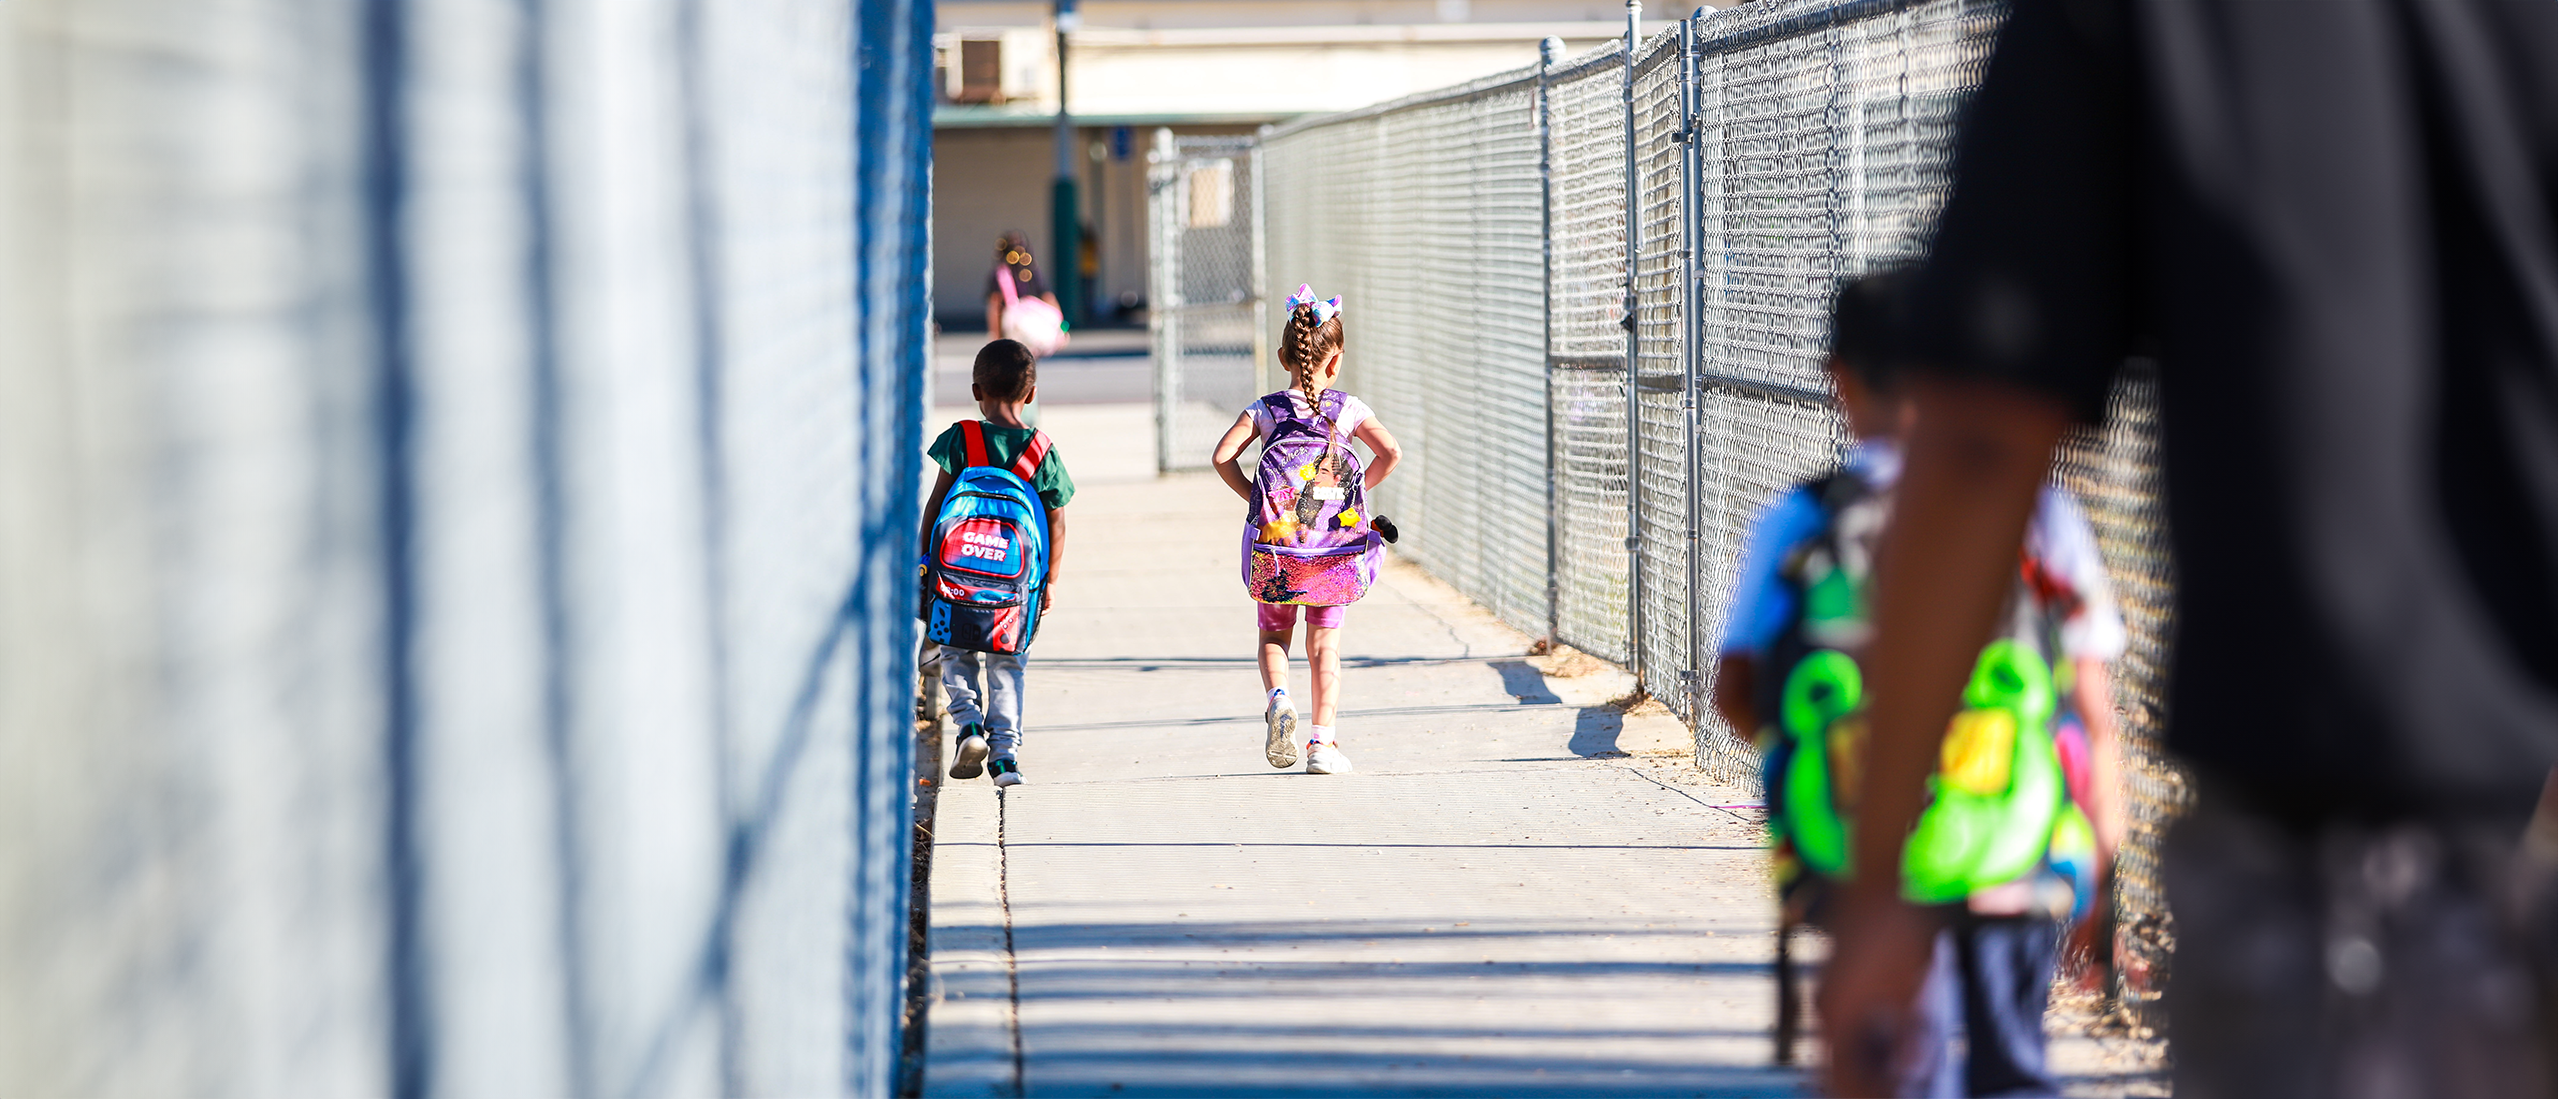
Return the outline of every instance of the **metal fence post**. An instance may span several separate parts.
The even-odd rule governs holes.
[[[1625,258],[1623,303],[1626,338],[1624,383],[1628,433],[1627,495],[1628,519],[1627,535],[1629,662],[1639,684],[1646,682],[1647,664],[1643,641],[1644,593],[1640,551],[1643,523],[1641,500],[1641,425],[1638,381],[1640,332],[1636,283],[1640,243],[1640,182],[1638,134],[1634,91],[1640,39],[1641,0],[1626,0],[1627,23],[1622,93],[1625,139]]]
[[[1553,267],[1554,263],[1553,220],[1554,204],[1550,72],[1564,45],[1560,38],[1548,37],[1541,41],[1535,103],[1540,201],[1541,274],[1540,293],[1544,393],[1546,483],[1546,647],[1550,653],[1559,642],[1562,473],[1555,402],[1553,350]]]
[[[1263,141],[1271,128],[1265,125],[1256,135],[1248,155],[1251,213],[1249,228],[1250,269],[1247,279],[1252,305],[1254,390],[1255,394],[1270,392],[1274,387],[1271,366],[1270,333],[1267,322],[1267,222],[1265,197]]]
[[[1156,448],[1159,474],[1173,469],[1174,389],[1178,379],[1180,282],[1178,255],[1179,231],[1168,221],[1183,203],[1150,202],[1150,261],[1149,326],[1155,366],[1154,391]],[[1167,187],[1180,187],[1181,175],[1171,129],[1157,128],[1150,158],[1150,199]]]
[[[1695,32],[1702,12],[1679,24],[1681,59],[1681,184],[1679,200],[1682,237],[1679,303],[1681,316],[1686,532],[1687,542],[1688,634],[1685,691],[1689,704],[1686,718],[1692,731],[1702,730],[1707,707],[1700,696],[1710,665],[1705,656],[1703,558],[1701,540],[1701,394],[1699,388],[1702,316],[1699,306],[1701,223],[1697,197],[1701,173],[1700,119],[1698,88],[1699,61]]]

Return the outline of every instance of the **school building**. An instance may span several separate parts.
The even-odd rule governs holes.
[[[1241,134],[1300,115],[1350,109],[1535,63],[1541,38],[1563,38],[1568,57],[1625,34],[1625,5],[1605,0],[1087,0],[1068,43],[1066,75],[1075,134],[1094,323],[1143,323],[1146,287],[1146,153],[1158,126],[1183,134]],[[1058,88],[1058,53],[1054,5],[1046,0],[940,0],[935,44],[940,94],[934,113],[934,300],[937,320],[949,329],[983,325],[983,285],[998,233],[1017,228],[1029,234],[1047,272],[1059,259],[1047,254]],[[1692,5],[1645,0],[1646,21],[1684,16]]]

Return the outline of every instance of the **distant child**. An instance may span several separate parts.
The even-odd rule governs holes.
[[[1220,475],[1249,505],[1243,537],[1244,579],[1258,606],[1259,666],[1267,695],[1265,756],[1273,767],[1286,769],[1298,763],[1297,713],[1288,693],[1288,652],[1300,605],[1307,607],[1306,651],[1312,670],[1314,718],[1304,746],[1308,774],[1348,774],[1353,766],[1335,740],[1339,671],[1339,632],[1347,605],[1361,596],[1372,581],[1380,542],[1395,539],[1392,523],[1365,511],[1365,493],[1386,479],[1402,457],[1397,443],[1362,401],[1329,388],[1340,373],[1345,342],[1339,297],[1319,302],[1305,285],[1287,302],[1288,318],[1277,356],[1292,380],[1292,388],[1267,395],[1245,410],[1216,446],[1211,460]],[[1257,477],[1247,477],[1239,467],[1240,453],[1257,438],[1264,443]],[[1367,445],[1374,462],[1363,469],[1349,442],[1353,438]]]
[[[926,638],[941,644],[941,677],[951,715],[961,728],[949,777],[968,780],[991,768],[996,786],[1020,785],[1025,650],[1053,599],[1053,583],[1062,560],[1063,510],[1076,491],[1061,458],[1023,416],[1036,394],[1036,359],[1025,345],[1008,338],[986,343],[975,359],[971,389],[984,419],[956,423],[937,438],[927,452],[942,468],[923,513],[922,557],[926,563]]]
[[[1894,1063],[1895,1094],[1913,1096],[2058,1094],[2046,1065],[2042,1021],[2064,915],[2075,909],[2087,927],[2104,903],[2103,870],[2121,834],[2114,724],[2106,662],[2122,653],[2127,639],[2091,530],[2067,491],[2048,482],[2028,528],[2002,629],[1982,651],[1961,712],[1947,731],[1933,803],[1909,841],[1902,892],[1940,918],[1934,965],[1911,1013],[1920,1037]],[[1828,885],[1843,878],[1862,758],[1861,658],[1869,635],[1871,556],[1901,465],[1897,443],[1911,415],[1879,353],[1898,308],[1901,275],[1881,274],[1853,281],[1838,293],[1828,369],[1855,445],[1838,471],[1793,488],[1760,515],[1745,549],[1717,671],[1714,705],[1738,735],[1756,735],[1762,749],[1785,924],[1820,921]],[[1780,1020],[1791,1019],[1791,984],[1781,990]]]

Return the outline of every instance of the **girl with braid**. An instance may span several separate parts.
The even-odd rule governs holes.
[[[1211,459],[1220,476],[1248,503],[1244,553],[1246,582],[1258,602],[1259,664],[1267,696],[1265,756],[1272,767],[1290,768],[1298,762],[1297,712],[1288,692],[1290,646],[1300,606],[1306,607],[1306,652],[1312,675],[1313,720],[1303,744],[1308,774],[1347,774],[1353,767],[1335,740],[1339,676],[1339,633],[1347,603],[1358,598],[1371,578],[1378,540],[1392,541],[1397,534],[1388,519],[1363,514],[1365,493],[1384,480],[1401,460],[1401,448],[1358,398],[1329,389],[1340,374],[1345,341],[1339,297],[1320,301],[1303,285],[1287,302],[1288,317],[1278,356],[1293,385],[1261,398],[1241,414],[1217,445]],[[1240,454],[1257,439],[1264,447],[1259,478],[1247,476],[1239,466]],[[1365,444],[1373,458],[1363,468],[1351,446],[1351,439]]]

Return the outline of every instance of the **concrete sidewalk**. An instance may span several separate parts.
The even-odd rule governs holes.
[[[1759,827],[1745,793],[1700,784],[1674,718],[1624,718],[1608,703],[1632,686],[1622,672],[1587,660],[1554,676],[1524,655],[1529,641],[1414,568],[1397,564],[1347,618],[1341,740],[1360,768],[1346,777],[1274,771],[1263,761],[1251,609],[1236,573],[1238,501],[1210,475],[1156,479],[1142,405],[1053,409],[1046,424],[1079,481],[1056,606],[1030,663],[1024,785],[998,794],[984,779],[951,783],[940,793],[932,880],[934,980],[925,1086],[931,1095],[1220,1095],[1411,1094],[1789,1095],[1803,1092],[1800,1074],[1770,1067],[1772,920]],[[1293,688],[1305,709],[1309,690],[1301,659]]]
[[[1155,378],[1148,331],[1142,328],[1094,328],[1075,331],[1067,350],[1040,361],[1040,414],[1059,406],[1106,404],[1142,405],[1151,401]],[[969,392],[974,356],[988,340],[981,330],[952,330],[941,333],[934,343],[934,402],[936,417],[975,406]]]

